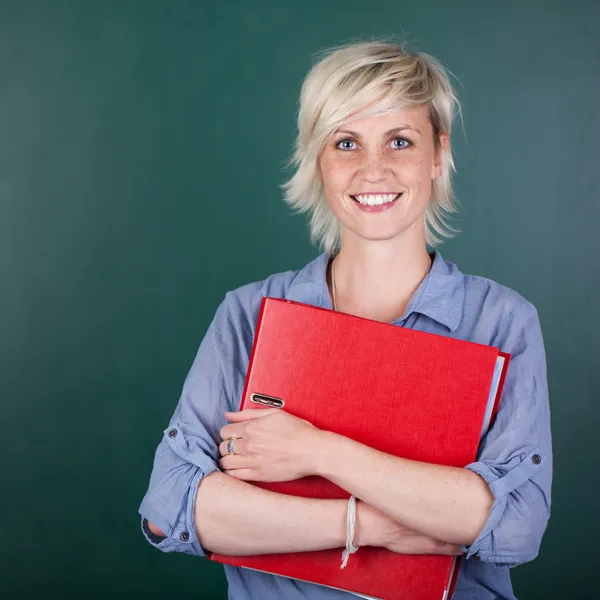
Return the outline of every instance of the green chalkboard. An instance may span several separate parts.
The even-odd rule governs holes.
[[[538,307],[547,346],[555,457],[552,518],[538,560],[514,570],[513,580],[519,599],[593,598],[598,533],[600,374],[599,268],[600,4],[596,0],[485,2],[318,1],[170,0],[0,0],[0,414],[3,442],[0,505],[0,594],[4,598],[227,598],[221,566],[185,555],[164,555],[148,545],[140,534],[137,508],[147,486],[154,450],[170,417],[199,342],[225,291],[278,271],[299,268],[315,256],[303,217],[291,215],[280,196],[292,147],[299,88],[316,52],[348,40],[399,36],[442,60],[459,79],[458,90],[464,106],[464,129],[456,129],[457,191],[463,209],[458,222],[464,233],[443,247],[443,254],[468,272],[489,277],[516,289]]]

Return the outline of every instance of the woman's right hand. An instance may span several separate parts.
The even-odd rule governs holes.
[[[355,543],[359,546],[374,546],[383,547],[393,552],[405,554],[426,554],[459,555],[463,554],[460,545],[440,541],[414,531],[390,518],[383,513],[361,501],[357,500],[357,505],[355,537]]]

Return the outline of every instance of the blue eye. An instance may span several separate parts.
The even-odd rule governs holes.
[[[397,149],[403,149],[409,146],[410,142],[407,140],[403,138],[395,138],[392,142],[392,146]],[[400,144],[395,144],[398,142]]]
[[[343,139],[336,143],[336,147],[339,149],[344,150],[353,150],[355,145],[354,141],[350,139]]]

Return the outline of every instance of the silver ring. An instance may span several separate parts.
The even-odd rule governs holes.
[[[236,440],[240,438],[234,437],[230,437],[227,444],[227,453],[230,454],[236,454],[233,447]]]

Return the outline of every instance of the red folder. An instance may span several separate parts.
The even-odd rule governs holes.
[[[324,429],[336,432],[384,452],[409,459],[463,468],[475,460],[480,440],[490,426],[497,410],[510,356],[492,347],[417,331],[287,300],[263,298],[241,404],[241,409],[277,406]],[[444,600],[451,597],[460,562],[457,557],[437,555],[405,555],[374,547],[363,547],[351,556],[345,569],[340,569],[342,549],[286,554],[246,556],[209,555],[212,560],[302,580],[386,600]],[[349,498],[349,493],[327,480],[313,476],[289,482],[254,484],[276,492],[314,498]]]

